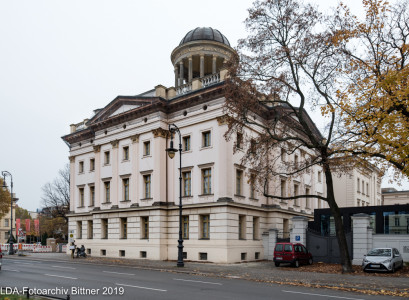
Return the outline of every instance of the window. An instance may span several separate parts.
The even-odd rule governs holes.
[[[246,239],[246,216],[244,215],[239,215],[239,221],[238,225],[239,233],[239,239]]]
[[[308,208],[310,208],[310,198],[307,197],[306,199],[306,203],[305,207]],[[308,195],[310,194],[310,188],[307,187],[305,190],[305,194]]]
[[[318,171],[318,182],[322,182],[322,171]]]
[[[90,160],[90,171],[94,171],[95,169],[95,159],[93,158],[91,159]]]
[[[236,170],[236,195],[242,195],[242,187],[243,171],[241,170]]]
[[[255,174],[251,174],[250,179],[250,197],[251,199],[255,199],[256,198],[255,191],[255,184],[256,176]]]
[[[90,220],[86,223],[88,223],[88,227],[87,229],[88,235],[88,239],[93,239],[93,222],[94,221]]]
[[[298,168],[299,158],[298,160],[298,155],[294,155],[294,164],[295,168]]]
[[[107,181],[105,182],[104,183],[105,199],[105,203],[110,203],[110,183],[111,182]]]
[[[280,191],[281,189],[281,197],[286,197],[286,182],[283,178],[281,181]]]
[[[7,227],[9,226],[9,219],[4,219],[4,226]]]
[[[144,184],[144,198],[146,199],[151,198],[151,175],[149,174],[143,176]]]
[[[149,237],[149,217],[141,217],[141,238],[144,239],[148,239]]]
[[[360,193],[360,180],[358,177],[357,182],[357,192]]]
[[[189,239],[189,216],[183,216],[182,220],[183,230],[183,239]]]
[[[243,139],[243,134],[241,133],[237,133],[236,142],[236,146],[238,149],[242,149]]]
[[[90,201],[89,206],[94,206],[95,202],[95,188],[94,186],[90,186]]]
[[[83,173],[84,171],[84,163],[85,162],[81,161],[79,163],[79,173]]]
[[[129,146],[125,146],[124,148],[123,146],[123,160],[125,161],[129,160]]]
[[[200,218],[200,222],[201,228],[200,233],[200,237],[203,239],[209,239],[210,237],[210,231],[209,233],[210,225],[210,216],[208,215],[201,215]]]
[[[183,181],[183,196],[191,196],[191,171],[187,171],[182,173]]]
[[[211,145],[211,132],[209,131],[207,131],[202,133],[202,147],[210,147]]]
[[[82,221],[77,221],[77,237],[78,239],[82,239]]]
[[[83,207],[84,205],[84,188],[79,188],[79,207]]]
[[[369,196],[369,183],[366,183],[366,195]]]
[[[104,163],[105,165],[109,165],[110,163],[110,153],[109,151],[105,151],[104,154]]]
[[[299,194],[299,186],[298,184],[294,184],[294,197],[298,196]],[[299,200],[300,199],[296,198],[294,200],[294,206],[299,206]]]
[[[365,192],[364,186],[364,182],[362,179],[362,191],[361,191],[363,195]]]
[[[211,194],[212,190],[211,189],[211,169],[209,168],[205,169],[202,169],[202,178],[203,186],[202,190],[203,194]]]
[[[401,218],[397,217],[394,219],[395,226],[398,227],[400,226],[400,219]]]
[[[146,141],[146,143],[145,141],[143,145],[144,149],[143,150],[144,156],[149,156],[151,152],[150,149],[150,141]]]
[[[286,161],[286,153],[285,149],[281,148],[280,157],[281,161],[284,162]]]
[[[5,240],[8,240],[9,238],[9,232],[5,232],[4,234]]]
[[[129,178],[126,178],[122,180],[123,182],[123,201],[129,201]]]
[[[259,234],[260,218],[258,217],[253,217],[253,233],[252,231],[253,236],[253,240],[258,240],[259,238]]]
[[[101,238],[104,239],[108,239],[108,219],[101,219]]]
[[[183,138],[183,151],[190,151],[191,149],[190,141],[191,142],[190,136],[186,136],[184,137]]]
[[[123,239],[127,239],[127,218],[121,218],[120,221],[121,238]]]

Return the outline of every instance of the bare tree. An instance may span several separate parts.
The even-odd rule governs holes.
[[[248,148],[241,162],[250,166],[258,176],[259,185],[265,197],[280,199],[284,201],[307,198],[317,198],[327,202],[334,218],[335,228],[341,256],[342,272],[352,272],[352,267],[339,208],[335,200],[332,174],[334,170],[350,164],[333,145],[337,128],[337,116],[333,107],[336,91],[334,86],[336,71],[340,66],[336,50],[332,45],[332,36],[325,26],[326,19],[311,5],[305,5],[296,0],[267,0],[255,1],[245,22],[250,33],[247,38],[239,41],[238,56],[229,62],[230,79],[226,89],[226,108],[229,125],[228,137],[235,133],[240,134],[250,127],[253,133],[247,135]],[[294,192],[293,196],[281,195],[270,183],[282,176],[288,179],[306,172],[316,165],[322,168],[327,189],[325,195],[298,194]],[[304,109],[309,105],[314,106],[320,105],[329,111],[325,135],[321,134]],[[293,155],[305,152],[303,159],[289,161],[281,158],[285,155]]]
[[[58,175],[53,181],[46,184],[42,187],[43,196],[42,197],[43,209],[45,213],[50,215],[54,218],[61,217],[68,223],[68,217],[65,215],[69,212],[70,202],[70,168],[68,163],[63,169],[59,170]]]

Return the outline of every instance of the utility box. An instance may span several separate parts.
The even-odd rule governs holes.
[[[56,243],[56,239],[52,238],[47,238],[46,243],[47,246],[51,246],[52,250],[52,252],[56,252],[57,248],[56,250],[57,246]]]

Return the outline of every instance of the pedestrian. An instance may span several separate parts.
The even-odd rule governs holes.
[[[74,242],[72,242],[69,248],[71,251],[71,259],[74,259],[74,255],[76,247]]]

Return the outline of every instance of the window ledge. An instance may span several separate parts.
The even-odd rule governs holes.
[[[190,150],[185,150],[187,151],[183,150],[182,149],[182,154],[192,153],[194,151]]]
[[[85,208],[85,206],[79,206],[76,208]]]
[[[200,197],[214,196],[214,194],[200,194],[202,195],[197,195]]]
[[[126,162],[130,162],[130,160],[128,159],[124,159],[120,162],[124,162],[122,163]]]
[[[107,164],[102,165],[105,167],[106,166],[110,166],[112,164],[109,163]]]
[[[95,169],[91,170],[89,170],[89,173],[91,173],[95,172]]]
[[[153,198],[152,198],[143,198],[139,200],[146,200],[144,201],[153,200]]]
[[[236,194],[233,196],[240,198],[244,198],[242,199],[247,198],[245,196]]]
[[[200,150],[204,150],[213,148],[212,144],[211,146],[209,146],[203,147],[203,145],[200,149]]]
[[[187,196],[182,196],[182,198],[193,198],[193,195],[189,195]]]
[[[210,240],[210,238],[199,238],[199,240]]]
[[[250,200],[257,201],[260,199],[256,198],[249,197]]]
[[[124,200],[120,201],[120,203],[124,203],[131,202],[131,200]]]
[[[100,203],[103,204],[111,204],[113,202],[102,202],[104,203]]]
[[[153,156],[149,154],[150,155],[143,155],[142,158],[149,158]]]
[[[95,206],[94,205],[90,205],[87,207],[91,208]]]

